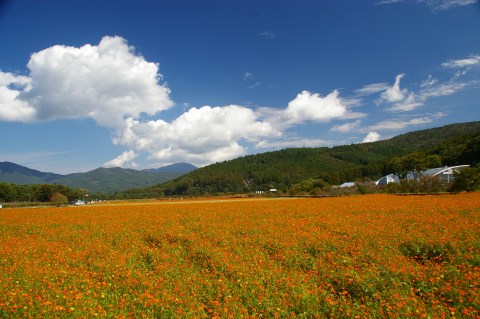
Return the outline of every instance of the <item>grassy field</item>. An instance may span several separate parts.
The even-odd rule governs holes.
[[[0,318],[90,318],[94,317],[125,318],[409,318],[480,318],[480,193],[439,196],[409,196],[375,195],[331,198],[163,202],[54,208],[0,209]]]

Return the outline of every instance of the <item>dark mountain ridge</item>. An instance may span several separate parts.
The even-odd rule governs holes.
[[[189,163],[177,163],[173,164],[158,168],[147,169],[144,171],[154,172],[152,173],[172,172],[180,172],[187,173],[196,169],[197,169],[197,167]]]

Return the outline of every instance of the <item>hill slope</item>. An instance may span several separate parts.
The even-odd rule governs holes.
[[[6,162],[0,162],[0,181],[5,182],[24,184],[44,183],[52,180],[56,178],[62,177],[62,175],[51,173],[42,172],[37,170],[32,169],[10,162],[4,161]]]
[[[476,141],[480,141],[480,122],[469,122],[403,134],[388,140],[370,143],[346,145],[329,148],[301,148],[287,149],[248,156],[210,165],[196,170],[181,177],[163,184],[140,190],[134,190],[124,193],[125,197],[142,194],[148,196],[169,195],[231,193],[236,193],[274,188],[286,190],[292,185],[308,179],[321,179],[332,185],[365,177],[376,179],[391,172],[386,164],[389,159],[395,156],[402,156],[412,152],[420,151],[430,154],[448,155],[450,160],[443,163],[448,165],[461,164],[476,164],[480,159],[480,146],[476,148]],[[468,163],[459,161],[466,159],[466,151],[471,153],[468,158],[473,159]],[[446,151],[452,149],[454,144],[457,150],[452,152]],[[473,145],[469,146],[464,145],[467,141]]]
[[[177,163],[169,165],[163,167],[152,169],[150,169],[144,170],[155,173],[172,172],[187,173],[197,169],[197,167],[191,164],[187,163]]]
[[[140,171],[132,169],[117,168],[100,168],[84,173],[76,173],[67,175],[53,180],[56,183],[73,187],[82,188],[94,193],[101,192],[99,193],[115,192],[130,188],[140,187],[144,187],[168,181],[183,175],[183,172],[167,172],[157,173],[145,171]]]

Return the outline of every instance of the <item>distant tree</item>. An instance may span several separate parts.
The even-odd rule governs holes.
[[[321,193],[323,191],[329,188],[329,184],[324,181],[321,179],[308,179],[304,180],[299,183],[295,184],[290,187],[289,191],[292,195],[301,193],[306,194],[317,195]],[[274,187],[269,187],[272,188]]]
[[[40,185],[34,185],[34,201],[44,202],[48,202],[54,191],[52,191],[54,185],[46,184],[42,184]]]
[[[16,190],[14,186],[16,186],[14,184],[2,183],[0,183],[0,202],[12,202],[16,200]]]
[[[430,168],[437,167],[441,165],[441,157],[438,155],[427,155],[421,152],[414,152],[401,157],[395,157],[390,160],[389,164],[391,171],[401,179],[407,179],[410,174],[416,179],[418,179],[422,176],[422,172]]]
[[[54,193],[50,198],[50,202],[54,204],[58,207],[59,206],[68,204],[68,198],[64,195],[60,193],[56,192],[58,193]]]
[[[367,176],[363,178],[355,181],[355,185],[359,194],[370,194],[377,193],[379,190],[374,181],[370,180]]]
[[[455,174],[455,179],[450,188],[450,191],[457,193],[463,191],[471,192],[476,190],[480,188],[480,167],[466,167],[459,172]]]

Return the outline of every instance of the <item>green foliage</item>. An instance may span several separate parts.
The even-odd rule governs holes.
[[[450,191],[455,192],[467,191],[468,192],[474,191],[480,188],[480,167],[467,167],[455,174],[455,179],[450,188]]]
[[[412,174],[415,179],[419,179],[421,176],[421,172],[427,170],[425,169],[441,166],[442,161],[440,155],[428,155],[424,153],[420,152],[413,152],[401,157],[394,157],[388,161],[390,170],[401,179],[407,179],[408,175]]]
[[[55,182],[73,187],[77,187],[85,189],[92,193],[103,193],[116,192],[130,188],[136,188],[145,187],[170,180],[184,174],[177,172],[163,172],[157,173],[146,171],[141,171],[130,169],[125,169],[116,167],[118,168],[99,168],[86,173],[80,173],[70,174],[55,180]]]
[[[57,206],[57,207],[60,206],[68,204],[68,198],[64,195],[60,193],[57,192],[50,196],[50,202]]]
[[[364,178],[355,182],[356,190],[357,188],[358,193],[363,194],[371,194],[376,193],[378,192],[378,188],[376,186],[374,182],[367,178]]]
[[[84,190],[68,187],[63,185],[51,184],[44,184],[22,185],[10,183],[0,183],[0,202],[49,202],[53,194],[60,193],[64,195],[67,199],[67,201],[74,201],[82,197],[85,192]]]
[[[290,194],[307,194],[318,195],[323,191],[327,190],[330,187],[328,183],[327,183],[321,179],[307,179],[305,180],[304,180],[299,183],[292,185],[293,186],[289,189]]]
[[[456,135],[434,147],[429,150],[429,154],[437,154],[441,156],[445,165],[453,166],[459,163],[473,166],[479,163],[480,155],[480,131],[474,132]]]

